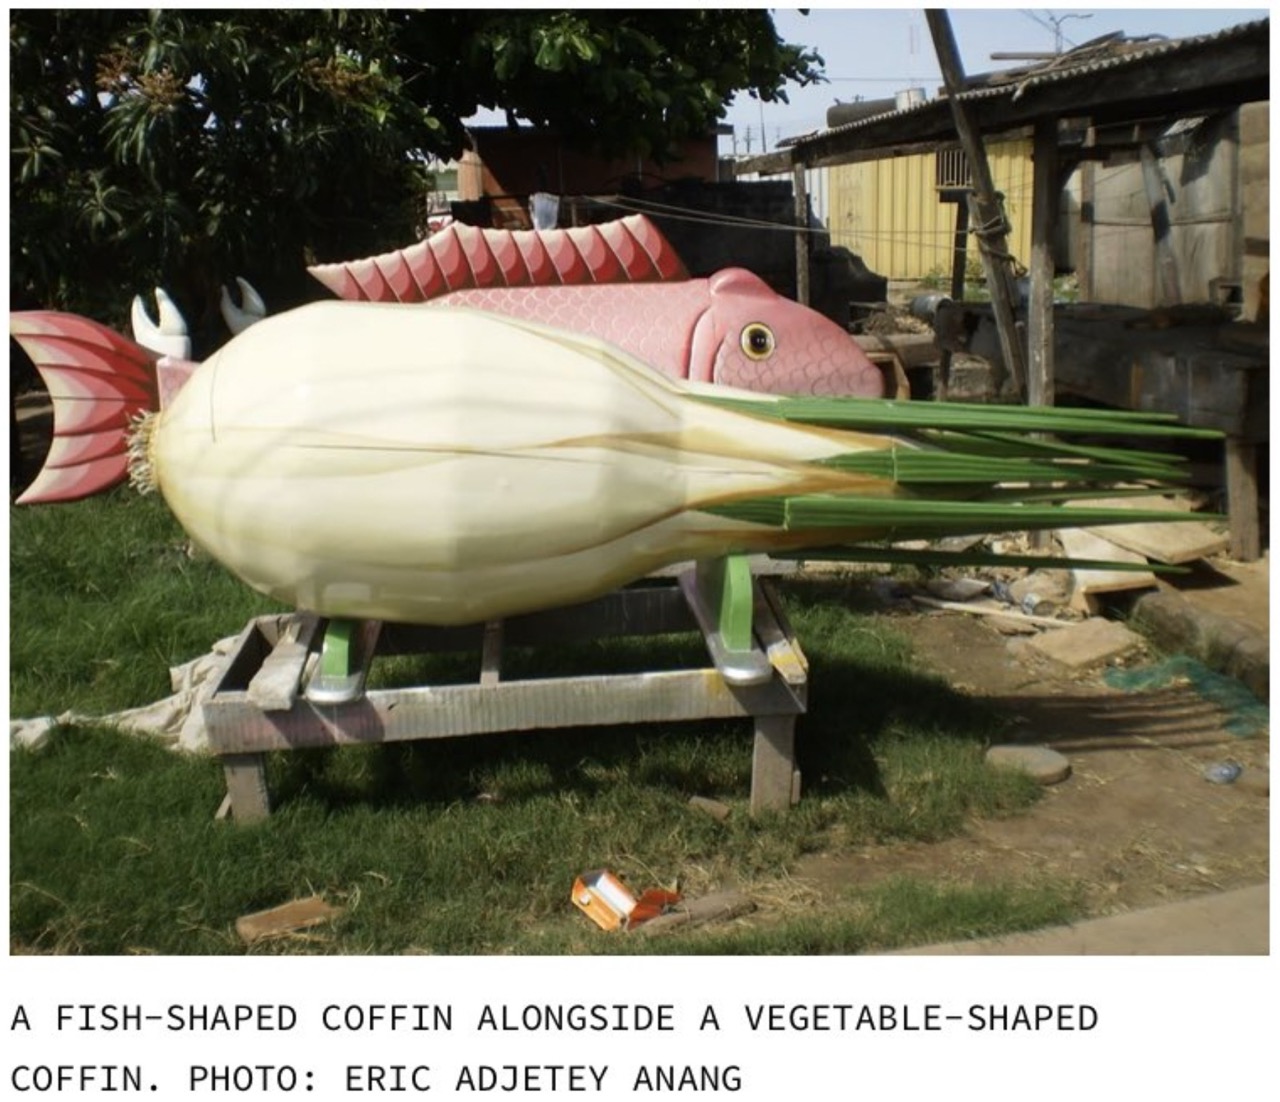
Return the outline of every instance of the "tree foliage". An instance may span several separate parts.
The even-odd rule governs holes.
[[[736,92],[777,99],[786,80],[817,80],[818,55],[780,42],[764,11],[421,11],[280,9],[123,11],[12,10],[10,14],[11,303],[71,309],[119,322],[132,295],[159,283],[173,292],[198,333],[216,331],[217,287],[239,273],[251,279],[277,308],[308,295],[305,264],[378,252],[412,239],[420,219],[427,156],[456,156],[466,144],[463,121],[485,106],[557,131],[576,144],[605,153],[636,151],[663,156],[682,139],[713,126]]]
[[[809,50],[780,42],[767,11],[657,10],[649,11],[509,12],[483,18],[473,34],[466,36],[465,70],[477,82],[473,92],[477,103],[553,129],[603,153],[639,152],[663,160],[685,138],[704,135],[723,116],[727,105],[740,90],[766,100],[785,99],[784,82],[813,82],[822,58]]]

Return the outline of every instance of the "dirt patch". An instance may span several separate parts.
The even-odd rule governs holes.
[[[896,615],[893,625],[911,639],[922,667],[945,677],[957,690],[988,700],[1010,720],[1007,741],[1049,746],[1069,758],[1073,774],[1064,782],[1047,788],[1038,804],[1017,816],[971,823],[962,836],[941,843],[870,846],[843,855],[818,854],[805,858],[796,874],[822,898],[893,875],[909,874],[941,882],[1013,881],[1051,876],[1080,885],[1089,915],[1105,915],[1202,893],[1264,882],[1269,874],[1268,735],[1238,736],[1229,710],[1211,702],[1187,679],[1138,692],[1109,686],[1101,669],[1076,675],[1027,651],[1024,641],[1002,635],[989,621],[959,613]],[[1238,783],[1213,784],[1203,776],[1207,766],[1229,759],[1245,767]]]

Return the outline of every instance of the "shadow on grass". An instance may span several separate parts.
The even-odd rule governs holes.
[[[553,794],[592,799],[621,784],[669,791],[685,800],[694,794],[732,800],[746,795],[751,781],[752,723],[744,719],[690,723],[554,729],[290,752],[271,758],[271,786],[276,807],[301,798],[316,800],[332,815],[356,805],[372,807],[444,806],[463,801],[526,802]],[[869,665],[827,654],[819,641],[812,649],[810,711],[797,719],[797,756],[807,795],[836,796],[857,792],[883,799],[887,794],[880,759],[889,744],[922,735],[983,746],[998,721],[991,709],[953,690],[941,680],[890,664]],[[587,668],[573,648],[539,658],[536,676],[582,675]],[[673,668],[691,660],[688,644],[649,647],[649,668]],[[590,655],[592,672],[616,673],[633,665],[630,653],[612,656],[598,649]],[[706,663],[699,640],[692,661]],[[535,676],[528,667],[511,676]]]
[[[936,836],[977,809],[971,782],[992,717],[984,708],[914,668],[907,646],[884,624],[815,602],[795,602],[796,627],[812,663],[811,711],[797,725],[806,797],[790,814],[754,819],[736,812],[723,824],[686,807],[689,795],[709,795],[741,808],[750,786],[752,726],[748,720],[570,729],[271,754],[268,773],[276,812],[265,824],[243,827],[211,821],[223,789],[219,766],[106,730],[60,730],[43,751],[14,755],[11,772],[11,952],[243,952],[234,932],[235,917],[319,890],[349,909],[339,928],[304,944],[283,943],[264,952],[386,952],[413,946],[449,953],[537,948],[536,931],[547,925],[553,951],[574,951],[591,941],[566,909],[566,888],[581,870],[608,863],[637,884],[693,875],[712,881],[773,876],[838,823],[847,839]],[[512,655],[511,674],[547,676],[707,663],[695,636]],[[858,943],[841,933],[824,938],[827,948]]]

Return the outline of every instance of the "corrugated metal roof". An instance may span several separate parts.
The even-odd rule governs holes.
[[[962,100],[983,100],[1007,96],[1018,100],[1029,88],[1083,78],[1102,72],[1140,64],[1153,58],[1199,49],[1207,44],[1248,37],[1269,26],[1269,19],[1263,19],[1204,35],[1147,42],[1124,41],[1099,43],[1090,50],[1089,44],[1034,69],[1008,70],[1007,79],[1001,79],[1005,74],[993,74],[993,84],[967,89],[956,98]],[[819,139],[881,125],[887,120],[916,116],[948,109],[949,98],[944,96],[906,108],[871,116],[825,130],[783,140],[778,147],[800,146]]]

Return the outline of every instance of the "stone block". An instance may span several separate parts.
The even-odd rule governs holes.
[[[1084,670],[1124,656],[1138,649],[1143,643],[1142,637],[1117,622],[1098,619],[1092,619],[1070,627],[1046,633],[1029,642],[1027,647],[1036,653],[1074,670]]]

